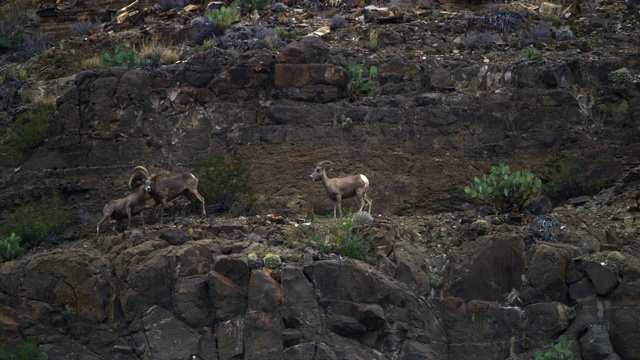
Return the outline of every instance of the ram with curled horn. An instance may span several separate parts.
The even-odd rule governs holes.
[[[159,215],[160,223],[162,223],[164,210],[167,203],[182,195],[188,198],[193,206],[197,201],[201,202],[201,213],[203,217],[206,216],[205,207],[205,201],[198,191],[198,179],[192,174],[188,172],[167,176],[160,176],[156,174],[149,175],[148,170],[143,166],[136,166],[133,171],[129,181],[129,186],[134,186],[136,182],[143,181],[143,186],[146,192],[154,199],[156,207],[160,207],[160,211]]]
[[[341,205],[343,199],[347,199],[352,197],[356,197],[360,205],[359,212],[364,208],[365,202],[368,204],[368,212],[371,212],[372,201],[366,194],[369,187],[369,181],[365,175],[361,174],[338,178],[329,178],[325,172],[333,163],[325,160],[318,163],[310,176],[311,181],[320,180],[322,183],[328,195],[334,202],[334,219],[336,216],[336,208],[341,218],[342,214]]]

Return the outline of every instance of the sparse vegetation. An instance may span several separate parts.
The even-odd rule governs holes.
[[[633,78],[631,75],[629,71],[626,67],[623,67],[608,74],[608,79],[612,82],[617,84],[621,84],[629,82],[633,80]]]
[[[603,190],[606,184],[605,179],[595,171],[591,170],[586,167],[586,162],[581,162],[576,159],[573,153],[567,153],[564,157],[560,159],[556,165],[551,169],[544,187],[544,192],[550,200],[560,202],[575,197],[585,195],[593,195]]]
[[[35,149],[44,143],[47,138],[57,130],[57,122],[54,113],[44,106],[41,106],[34,110],[30,110],[24,113],[18,115],[15,124],[15,131],[14,142],[17,150],[21,153],[30,153]]]
[[[476,221],[472,224],[474,233],[477,235],[481,236],[482,235],[486,235],[489,231],[490,227],[489,223],[485,220],[481,219]]]
[[[135,46],[130,50],[120,50],[117,45],[114,49],[114,54],[112,55],[108,52],[103,55],[104,59],[101,66],[107,67],[111,67],[115,66],[120,67],[133,67],[137,65],[135,50]]]
[[[294,231],[293,235],[295,239],[303,240],[307,245],[315,248],[319,251],[326,254],[333,253],[355,259],[367,260],[369,256],[369,245],[366,238],[371,234],[368,225],[363,224],[359,217],[349,214],[344,218],[332,218],[320,219],[316,214],[308,225],[298,225]]]
[[[26,247],[35,246],[48,239],[55,239],[67,227],[67,222],[71,216],[71,212],[63,200],[58,194],[55,193],[51,196],[42,196],[39,201],[32,201],[24,204],[19,207],[13,212],[5,211],[3,215],[7,221],[7,226],[2,230],[7,237],[13,232],[22,239],[21,246]]]
[[[524,52],[526,59],[534,61],[537,61],[542,60],[542,56],[538,50],[532,45],[531,45],[524,48]]]
[[[274,269],[282,265],[281,257],[276,254],[271,253],[267,253],[262,260],[264,266],[270,269]]]
[[[231,5],[227,6],[222,6],[218,9],[213,9],[210,11],[205,13],[204,15],[208,22],[215,26],[215,33],[218,35],[222,34],[227,29],[235,22],[240,18],[241,13],[238,7],[238,3],[234,1]]]
[[[369,74],[368,78],[364,78],[363,73],[363,66],[353,63],[349,63],[348,67],[352,75],[352,79],[351,86],[352,91],[358,94],[362,92],[367,92],[373,89],[375,86],[372,80],[377,73],[377,66],[371,66],[369,70]]]
[[[28,59],[48,48],[51,46],[53,39],[48,35],[42,32],[31,32],[23,35],[22,45],[21,48],[24,53],[26,58]]]
[[[36,346],[30,343],[25,343],[20,345],[16,347],[8,348],[3,342],[0,346],[0,359],[5,360],[47,360],[48,356],[42,351],[38,350]]]
[[[229,161],[225,161],[222,157],[215,157],[194,166],[194,174],[199,178],[199,184],[198,189],[200,193],[205,199],[208,208],[212,208],[206,213],[217,213],[230,211],[236,215],[238,215],[249,212],[255,201],[255,197],[252,189],[249,183],[249,172],[247,167],[242,160],[235,158]]]
[[[369,51],[374,52],[378,51],[379,47],[379,40],[378,42],[379,35],[378,31],[373,30],[369,34],[369,38],[368,42],[367,47]]]
[[[552,214],[536,217],[531,223],[525,235],[525,246],[528,248],[541,242],[557,243],[557,238],[552,229],[559,229],[562,225],[554,212]]]
[[[558,342],[554,345],[552,350],[548,352],[543,355],[541,351],[537,351],[535,355],[535,360],[572,360],[574,357],[573,352],[570,350],[571,344],[567,339],[566,335],[559,335]]]
[[[484,175],[482,181],[476,176],[471,185],[465,187],[465,192],[472,197],[480,200],[504,213],[510,212],[515,208],[519,211],[532,200],[540,195],[542,186],[541,180],[528,170],[518,171],[512,173],[510,167],[501,163],[498,167],[492,167],[490,174]]]
[[[151,67],[155,67],[159,65],[170,64],[177,62],[180,58],[180,54],[176,48],[170,45],[166,45],[157,41],[150,41],[152,42],[143,43],[140,49],[139,55],[144,65]]]
[[[502,11],[492,12],[488,14],[480,16],[480,20],[487,24],[491,25],[495,30],[503,34],[509,33],[514,31],[520,28],[522,24],[526,21],[526,16],[518,12],[507,10],[500,10]]]
[[[565,26],[558,28],[555,32],[555,36],[556,40],[561,41],[569,40],[573,38],[573,33],[571,29],[567,26]]]
[[[90,35],[95,30],[101,29],[101,24],[97,22],[95,23],[88,19],[79,22],[71,25],[69,27],[72,34],[79,37],[84,36]]]
[[[20,246],[21,238],[14,233],[10,233],[12,234],[0,240],[0,255],[4,261],[11,260],[20,256],[23,254],[23,250]]]
[[[81,63],[81,68],[85,70],[89,70],[98,68],[102,66],[102,58],[99,56],[95,56],[85,59],[83,59]]]

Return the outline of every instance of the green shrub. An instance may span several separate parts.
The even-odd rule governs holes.
[[[314,217],[308,227],[298,226],[294,231],[293,237],[304,239],[309,247],[311,246],[323,253],[333,253],[351,258],[366,260],[369,256],[369,244],[366,240],[369,234],[365,225],[357,225],[358,218],[348,214],[346,218],[333,218],[327,217],[326,221],[320,222],[318,217],[314,215]]]
[[[476,221],[472,224],[474,233],[480,236],[485,235],[489,232],[490,228],[490,227],[489,223],[485,220],[480,219]]]
[[[570,360],[574,359],[573,353],[570,349],[571,344],[570,343],[565,335],[560,335],[557,344],[555,344],[552,350],[548,352],[543,355],[540,351],[536,352],[535,357],[536,360]]]
[[[15,125],[16,134],[14,140],[16,147],[22,153],[29,153],[43,144],[48,137],[53,134],[55,128],[54,113],[47,108],[42,106],[34,111],[30,110],[19,115],[16,120]]]
[[[42,351],[38,350],[36,346],[30,343],[20,344],[17,348],[10,349],[4,344],[0,344],[0,360],[47,360],[48,356]]]
[[[21,238],[14,233],[11,234],[11,235],[1,240],[0,241],[0,256],[6,261],[11,260],[20,256],[23,254],[23,250],[20,246]]]
[[[617,70],[613,71],[608,74],[608,78],[611,82],[615,83],[620,84],[632,81],[633,79],[629,71],[626,67],[624,67]]]
[[[587,167],[580,164],[572,153],[568,153],[552,168],[548,176],[548,181],[545,183],[544,190],[546,196],[553,201],[561,202],[574,197],[585,195],[591,195],[596,194],[603,190],[606,184],[605,179],[594,171],[587,169]]]
[[[509,212],[515,207],[519,211],[532,200],[540,195],[541,191],[542,183],[540,179],[532,174],[529,170],[517,171],[513,174],[508,165],[500,164],[500,167],[492,167],[490,175],[484,175],[482,180],[476,177],[471,185],[465,187],[465,192],[472,197],[479,199],[488,205],[492,206],[504,213]]]
[[[215,46],[215,43],[213,41],[209,40],[205,40],[203,44],[203,50],[206,51],[210,50],[211,49]]]
[[[282,265],[281,257],[276,254],[271,253],[267,253],[263,258],[263,262],[264,266],[270,269],[274,269]]]
[[[135,44],[131,50],[121,50],[116,46],[114,50],[114,54],[112,55],[108,52],[103,54],[104,59],[101,66],[108,67],[133,67],[137,65],[136,57],[135,52]]]
[[[13,14],[5,14],[9,16],[4,19],[0,19],[0,53],[12,52],[18,49],[22,43],[24,31],[24,27],[20,18],[24,14],[11,13]]]
[[[248,257],[248,263],[250,268],[253,269],[261,268],[264,264],[263,260],[258,258],[257,254],[254,252],[252,252],[247,255]]]
[[[253,0],[251,1],[252,7],[253,9],[260,10],[264,9],[270,2],[270,0]]]
[[[4,230],[5,235],[9,236],[11,233],[15,233],[22,238],[22,246],[34,246],[47,239],[55,236],[59,234],[65,229],[67,222],[71,217],[71,211],[64,203],[63,199],[55,193],[50,197],[42,196],[40,200],[27,203],[19,207],[12,213],[5,211],[4,216],[7,221],[7,225]]]
[[[376,66],[371,66],[369,70],[369,77],[365,79],[363,76],[363,66],[353,63],[349,63],[348,67],[352,75],[351,89],[357,94],[359,94],[362,92],[367,92],[373,89],[375,86],[372,80],[372,78],[376,75],[378,70]]]
[[[216,27],[216,34],[222,34],[227,29],[236,21],[240,18],[241,12],[239,9],[237,2],[233,2],[229,7],[223,6],[218,9],[214,9],[204,14],[205,18]]]
[[[524,52],[526,59],[536,61],[542,60],[543,59],[541,54],[531,45],[524,48]]]
[[[221,157],[215,157],[196,165],[194,169],[194,174],[199,178],[199,184],[198,189],[200,193],[205,199],[207,206],[213,208],[212,212],[222,212],[231,211],[241,214],[249,211],[255,202],[255,197],[252,189],[249,183],[249,172],[247,167],[242,160],[235,158],[230,161],[226,161]]]

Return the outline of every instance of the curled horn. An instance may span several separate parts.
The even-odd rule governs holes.
[[[325,169],[329,169],[333,164],[332,162],[327,160],[322,160],[324,161],[321,161],[315,166],[320,167]]]
[[[131,176],[129,180],[129,186],[130,188],[134,188],[135,183],[138,181],[142,181],[142,182],[146,181],[149,176],[149,174],[147,170],[144,166],[136,166],[133,170]]]

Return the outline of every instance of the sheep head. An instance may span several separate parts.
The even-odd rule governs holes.
[[[323,173],[333,165],[333,163],[329,161],[323,160],[325,161],[320,161],[316,166],[314,170],[310,176],[310,181],[315,181],[321,178]]]
[[[145,167],[143,166],[136,166],[132,172],[131,176],[129,180],[129,185],[130,189],[136,188],[139,183],[144,183],[149,177],[149,173]]]
[[[145,185],[145,189],[150,195],[155,189],[155,183],[157,176],[157,174],[154,174],[152,175],[146,179]]]

